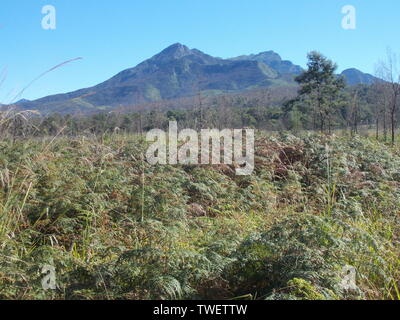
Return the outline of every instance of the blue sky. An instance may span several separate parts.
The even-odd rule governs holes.
[[[390,46],[393,51],[400,53],[399,31],[400,27],[400,0],[285,0],[276,1],[268,0],[114,0],[0,0],[0,72],[7,69],[7,77],[0,89],[0,102],[9,103],[17,92],[46,70],[66,60],[78,57],[84,58],[69,64],[50,73],[40,79],[24,92],[23,98],[33,99],[52,94],[66,92],[94,85],[107,79],[125,69],[134,66],[172,44],[179,42],[213,55],[225,58],[270,50],[277,51],[283,58],[305,67],[307,51],[318,50],[339,64],[339,70],[355,67],[365,72],[373,73],[376,62],[385,56],[386,47]],[[43,30],[40,22],[44,16],[41,12],[43,5],[53,5],[57,10],[57,30]],[[341,10],[344,5],[353,5],[357,11],[357,30],[344,30],[341,25],[342,15]]]

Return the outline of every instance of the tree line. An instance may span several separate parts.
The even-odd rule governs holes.
[[[227,94],[215,96],[203,96],[200,92],[197,96],[167,101],[162,101],[136,106],[126,107],[112,111],[83,116],[54,114],[40,117],[36,112],[22,111],[8,111],[0,114],[0,133],[3,137],[7,135],[14,137],[42,136],[94,134],[98,135],[110,133],[142,133],[154,128],[167,129],[169,121],[177,121],[181,128],[205,129],[210,128],[236,128],[249,127],[262,130],[275,131],[290,130],[288,131],[316,130],[329,134],[336,129],[345,129],[352,134],[358,134],[360,126],[367,126],[376,130],[376,138],[382,137],[386,142],[389,138],[393,144],[396,136],[397,120],[399,115],[400,81],[397,69],[396,55],[389,51],[385,61],[380,62],[377,68],[377,74],[382,81],[369,85],[346,86],[345,79],[336,75],[337,65],[319,52],[309,52],[307,69],[295,79],[299,87],[279,88],[261,88],[238,94]]]

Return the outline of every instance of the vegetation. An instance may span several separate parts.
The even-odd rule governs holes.
[[[146,113],[138,109],[128,113],[106,113],[83,117],[52,115],[41,117],[31,112],[7,111],[0,114],[0,299],[393,299],[400,300],[400,150],[393,137],[390,146],[386,142],[388,128],[393,136],[398,103],[395,82],[348,88],[334,75],[335,65],[320,54],[312,53],[308,70],[297,78],[302,88],[298,97],[291,91],[260,89],[240,95],[200,96],[180,101],[180,107],[172,108],[154,104]],[[182,127],[202,128],[257,127],[255,172],[250,176],[236,176],[234,165],[200,166],[151,166],[142,158],[148,146],[142,134],[152,128],[166,129],[169,120],[177,120]],[[47,265],[55,267],[57,289],[44,291],[42,268]],[[358,135],[361,125],[375,130],[376,137]],[[348,285],[348,270],[355,270],[356,281]],[[309,132],[319,126],[321,133]]]
[[[327,137],[309,133],[301,138],[283,134],[278,136],[259,135],[257,139],[257,172],[250,177],[237,177],[230,166],[150,166],[140,158],[147,145],[140,136],[128,135],[108,135],[101,138],[72,138],[13,140],[3,140],[0,144],[0,195],[1,199],[0,218],[0,297],[4,299],[138,299],[159,298],[164,299],[201,298],[208,299],[244,297],[262,299],[399,299],[400,262],[399,258],[400,150],[365,138]],[[58,290],[43,291],[41,267],[48,264],[56,268]],[[343,278],[343,268],[348,265],[357,269],[357,290],[344,290],[340,284]]]
[[[331,131],[331,121],[333,114],[337,112],[338,107],[339,107],[345,103],[340,98],[340,93],[345,87],[345,83],[344,79],[340,77],[338,78],[335,73],[337,66],[331,61],[327,59],[318,52],[311,52],[308,56],[309,61],[308,65],[308,69],[295,79],[301,86],[298,97],[294,101],[309,104],[308,108],[312,113],[314,131],[317,127],[317,120],[321,124],[319,125],[321,132],[325,131],[327,126],[329,134]]]

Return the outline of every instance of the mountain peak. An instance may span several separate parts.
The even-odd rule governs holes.
[[[277,53],[271,50],[255,54],[245,55],[230,59],[236,61],[245,60],[249,60],[261,62],[265,64],[281,74],[288,74],[297,75],[302,72],[302,67],[295,65],[291,62],[286,60],[282,60],[281,56]]]
[[[355,68],[351,68],[344,70],[340,75],[344,76],[348,85],[367,84],[372,84],[379,80],[379,79],[367,73],[363,73],[363,72]]]
[[[155,58],[164,60],[167,59],[179,59],[183,57],[191,54],[192,52],[188,47],[180,43],[176,43],[168,47],[155,56]]]
[[[258,54],[254,55],[253,56],[253,57],[257,57],[261,59],[265,59],[269,62],[281,62],[282,60],[281,56],[277,53],[271,50],[263,52],[262,52]]]
[[[189,49],[187,46],[180,43],[175,43],[162,51],[150,59],[149,61],[154,63],[159,63],[163,64],[168,63],[182,59],[188,58],[190,61],[195,62],[202,64],[214,64],[220,61],[221,59],[210,56],[197,49]]]

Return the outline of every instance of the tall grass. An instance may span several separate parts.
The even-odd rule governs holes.
[[[45,140],[0,140],[0,299],[147,299],[151,298],[172,299],[399,299],[399,223],[398,218],[400,177],[398,173],[400,154],[398,150],[367,138],[326,137],[315,135],[296,137],[290,135],[258,136],[256,146],[256,172],[250,177],[238,177],[222,166],[150,166],[141,158],[147,145],[141,137],[114,134],[96,138],[67,138],[59,136]],[[41,267],[44,263],[56,267],[58,289],[48,293],[41,288]],[[357,290],[347,291],[340,287],[343,267],[349,265],[357,269]]]

